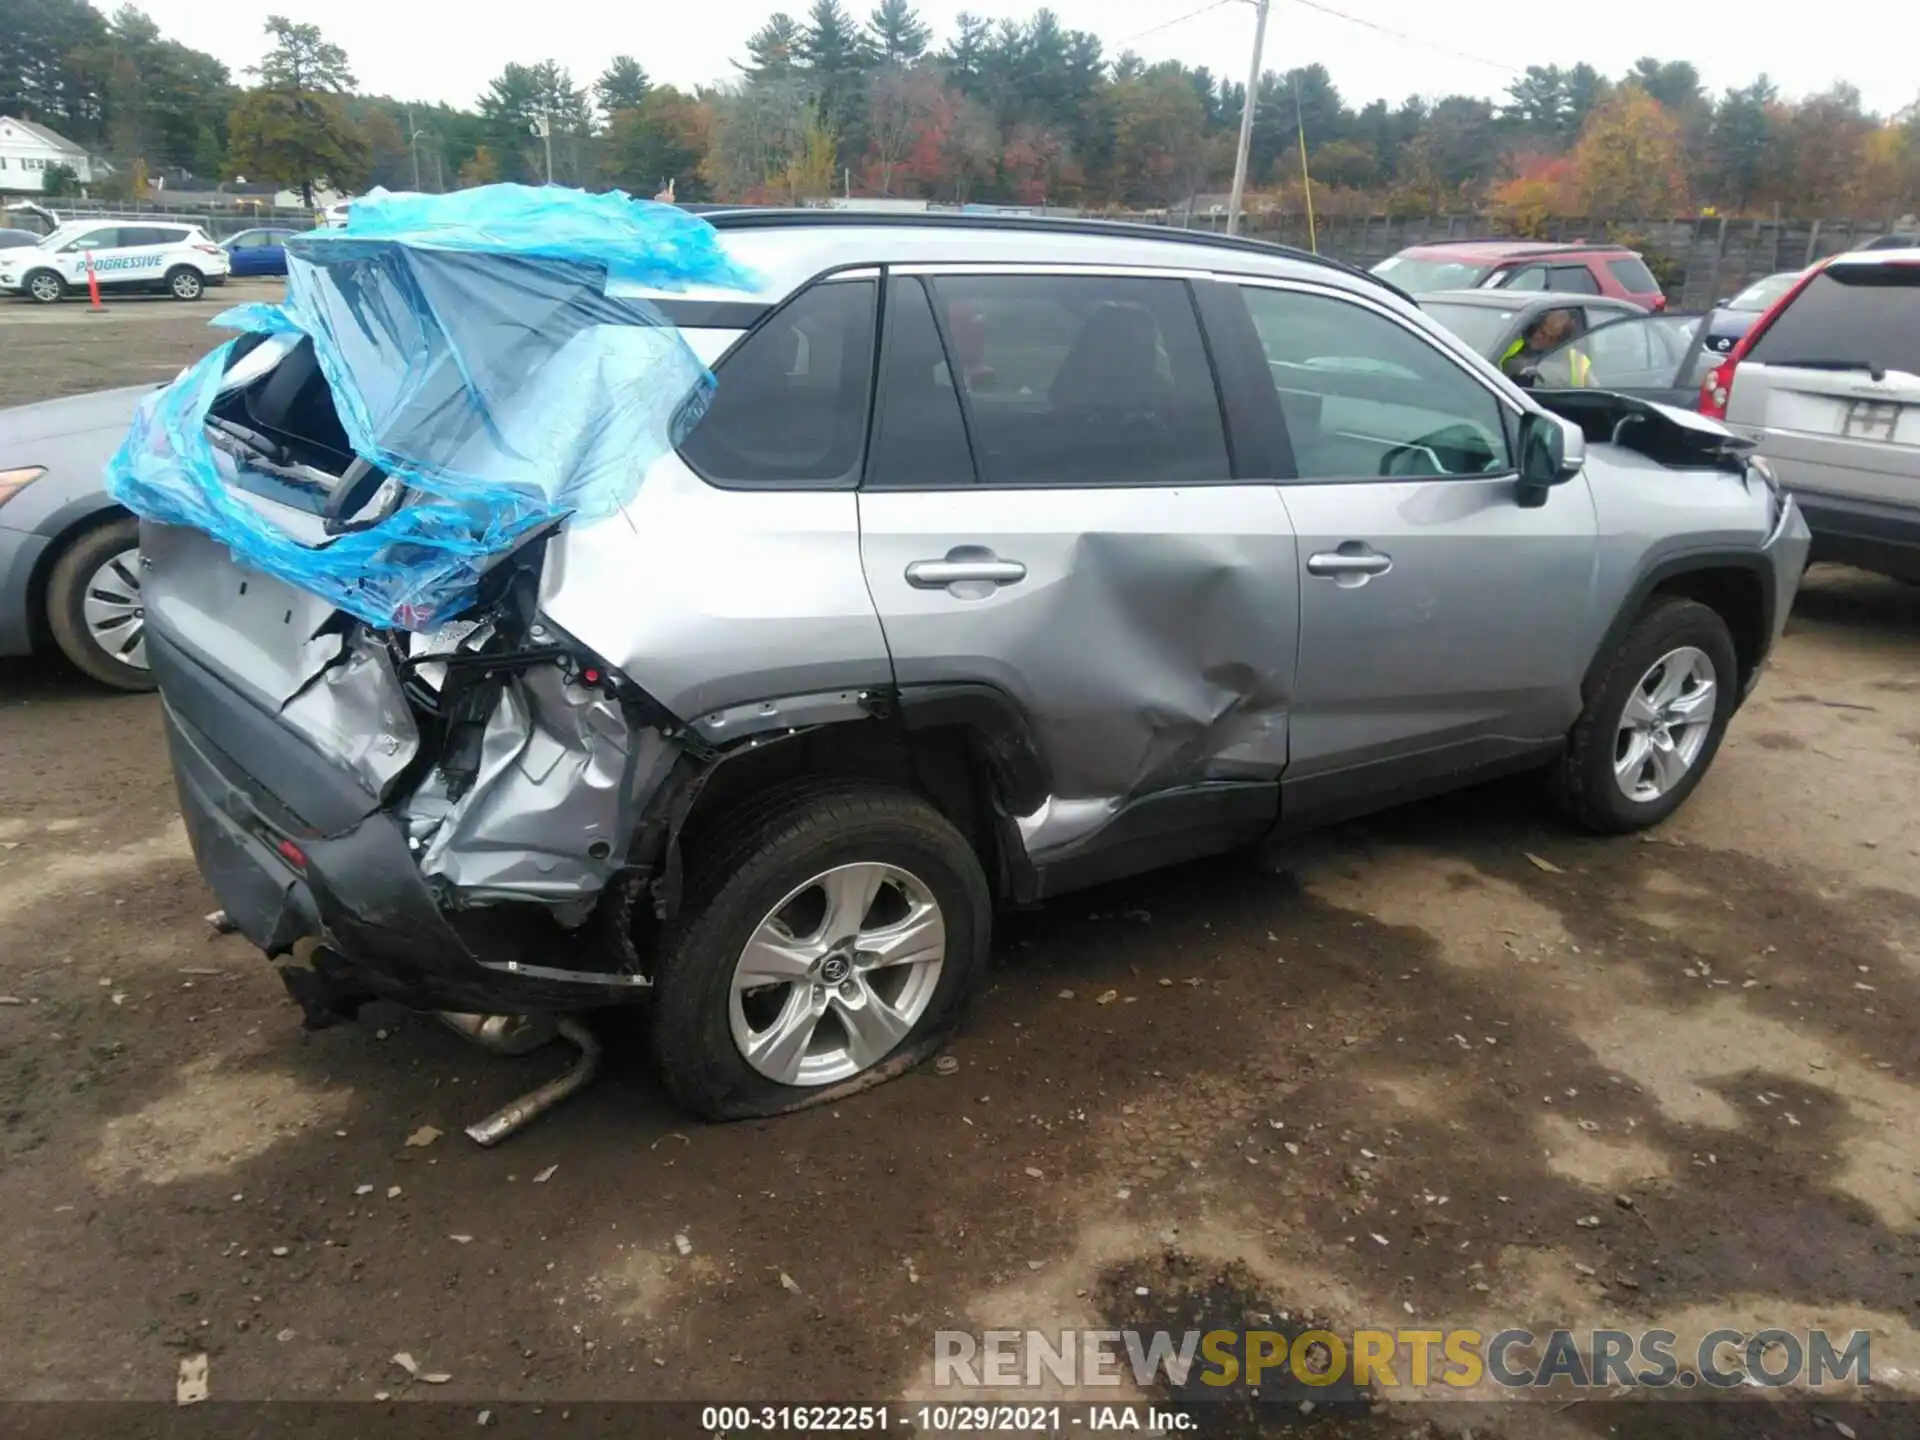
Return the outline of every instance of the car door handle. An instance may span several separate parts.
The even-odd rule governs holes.
[[[1307,569],[1311,575],[1341,579],[1356,577],[1360,580],[1389,572],[1392,567],[1392,556],[1363,547],[1349,548],[1344,546],[1338,550],[1313,554],[1308,558]]]
[[[1000,586],[1018,583],[1026,577],[1027,569],[1021,562],[1001,559],[990,554],[979,558],[960,558],[926,559],[913,562],[906,567],[905,578],[911,586],[921,589],[941,589],[966,582],[982,582]]]

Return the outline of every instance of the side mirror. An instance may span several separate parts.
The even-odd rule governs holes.
[[[1713,308],[1717,309],[1724,308],[1729,305],[1731,301],[1731,297],[1720,297],[1714,301]]]
[[[1523,508],[1535,508],[1545,504],[1548,490],[1577,476],[1584,467],[1585,434],[1572,423],[1550,414],[1530,412],[1521,418],[1518,501]]]

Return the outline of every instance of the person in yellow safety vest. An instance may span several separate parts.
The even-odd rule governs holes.
[[[1562,309],[1547,311],[1523,332],[1522,337],[1513,341],[1500,358],[1501,370],[1513,379],[1572,338],[1575,326],[1572,311]],[[1586,387],[1591,381],[1591,360],[1578,348],[1568,351],[1569,384]]]

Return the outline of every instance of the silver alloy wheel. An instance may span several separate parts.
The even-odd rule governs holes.
[[[175,274],[171,286],[172,292],[176,298],[185,301],[195,300],[201,297],[204,287],[202,280],[198,273],[184,268]]]
[[[1708,654],[1689,645],[1666,653],[1649,668],[1628,698],[1616,736],[1614,770],[1619,787],[1629,800],[1644,804],[1662,798],[1680,784],[1699,757],[1712,729],[1718,702],[1717,674]]]
[[[59,299],[65,289],[59,278],[48,272],[41,272],[34,275],[29,282],[29,290],[34,299],[46,304]]]
[[[144,607],[140,583],[140,551],[132,546],[109,557],[87,581],[83,598],[83,617],[88,635],[111,658],[134,669],[148,669],[144,638]]]
[[[851,1078],[885,1058],[924,1016],[937,988],[945,960],[946,934],[942,910],[926,884],[906,870],[886,863],[866,862],[835,867],[796,887],[763,918],[736,962],[729,1002],[731,1032],[741,1055],[757,1072],[785,1086],[822,1086]]]

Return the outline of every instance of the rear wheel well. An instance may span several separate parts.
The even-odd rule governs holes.
[[[730,755],[711,773],[681,828],[682,845],[699,849],[704,836],[739,813],[742,806],[797,782],[834,779],[865,780],[906,790],[924,797],[968,840],[998,897],[1009,892],[1011,856],[1002,840],[1001,811],[993,791],[988,763],[973,732],[959,725],[904,731],[888,721],[878,719],[827,726]]]
[[[1642,612],[1660,597],[1672,595],[1694,600],[1714,610],[1728,627],[1734,646],[1743,689],[1764,658],[1768,637],[1765,590],[1756,571],[1731,565],[1683,572],[1665,578],[1654,587]]]

